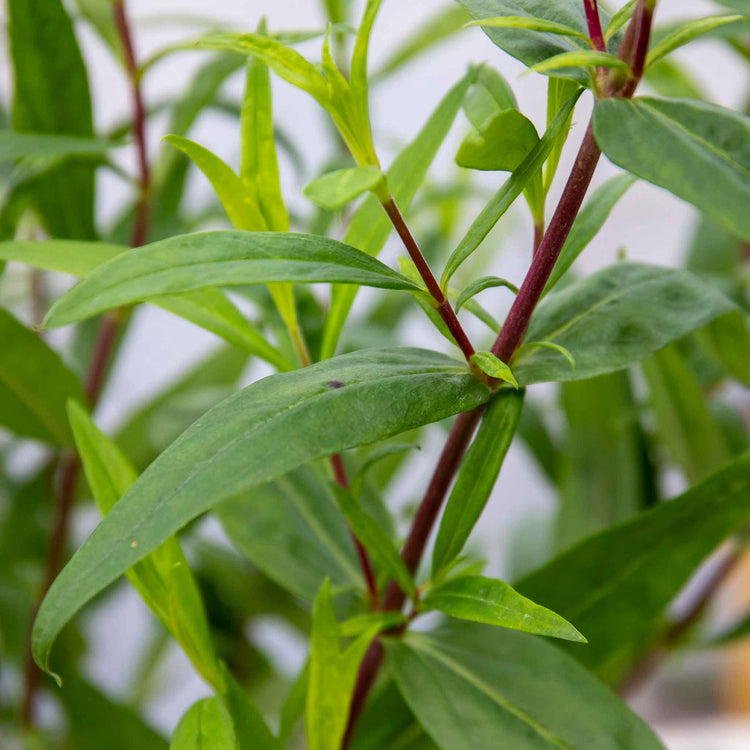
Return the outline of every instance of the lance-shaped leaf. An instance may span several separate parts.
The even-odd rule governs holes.
[[[455,305],[455,311],[457,312],[470,300],[479,293],[489,288],[504,287],[508,288],[514,294],[518,294],[518,288],[508,280],[494,276],[486,276],[476,280],[465,287],[456,298]]]
[[[588,35],[577,29],[552,21],[526,16],[502,16],[493,18],[487,18],[470,22],[467,26],[480,26],[486,28],[521,28],[533,31],[576,37],[590,45]]]
[[[352,692],[361,661],[370,643],[379,630],[379,624],[372,625],[342,651],[340,647],[340,630],[334,614],[330,582],[325,580],[314,603],[306,710],[306,737],[309,750],[339,750],[346,727]]]
[[[644,646],[643,642],[658,627],[664,610],[711,551],[730,534],[743,528],[750,518],[750,454],[745,454],[682,495],[589,538],[517,583],[515,589],[559,613],[587,635],[589,643],[586,647],[567,647],[576,658],[609,682],[616,682],[633,664]]]
[[[596,189],[577,216],[564,244],[554,268],[546,284],[543,294],[547,293],[563,276],[580,254],[593,239],[606,221],[617,202],[634,183],[637,179],[630,175],[619,175],[612,178]]]
[[[516,592],[510,585],[501,580],[477,576],[461,576],[430,589],[420,601],[420,607],[427,611],[436,610],[455,618],[518,630],[529,633],[579,642],[585,642],[585,638],[568,622],[551,610],[542,607]]]
[[[578,68],[592,68],[599,67],[629,71],[629,64],[615,55],[594,50],[580,51],[563,53],[549,58],[530,67],[531,71],[542,73],[555,72],[559,75],[561,71]]]
[[[687,201],[741,237],[750,237],[750,212],[746,209],[750,202],[750,118],[712,104],[692,100],[640,97],[632,100],[610,99],[597,102],[594,115],[594,133],[598,144],[609,159],[619,166]]]
[[[556,351],[545,348],[532,348],[519,352],[512,364],[517,381],[521,386],[539,382],[584,379],[623,368],[645,358],[667,344],[702,326],[722,314],[734,309],[734,304],[708,284],[686,271],[643,264],[625,262],[615,264],[546,297],[534,313],[526,337],[529,341],[551,342],[566,349],[575,360],[575,369]]]
[[[515,432],[523,405],[523,393],[507,389],[499,392],[492,400],[483,418],[477,434],[462,465],[442,518],[434,548],[432,562],[432,578],[436,577],[459,555],[488,500]]]
[[[5,310],[0,309],[0,399],[0,424],[19,436],[32,438],[56,445],[71,445],[72,439],[66,416],[66,401],[71,398],[86,400],[76,376],[63,363],[59,356],[35,333],[24,326]]]
[[[659,750],[662,746],[646,724],[594,677],[566,654],[539,638],[509,630],[470,623],[452,623],[428,634],[408,633],[401,639],[384,638],[388,667],[407,703],[421,724],[441,749],[449,750],[462,747],[483,748],[513,748],[517,750],[567,749],[608,750],[616,737],[616,746],[622,750]]]
[[[697,19],[681,26],[662,39],[649,50],[646,60],[646,67],[654,64],[676,49],[713,30],[730,23],[743,20],[745,16],[734,14],[736,15],[715,16]]]
[[[198,588],[177,539],[170,538],[125,574],[149,607],[181,646],[199,673],[216,689],[221,688],[223,680],[214,652],[207,620]],[[116,445],[101,432],[82,406],[71,400],[68,410],[77,448],[88,483],[101,514],[106,517],[137,478],[137,473]]]
[[[224,683],[224,690],[221,697],[226,708],[231,716],[236,742],[236,750],[282,750],[283,745],[270,731],[260,711],[248,694],[236,680],[223,662],[221,666]]]
[[[57,327],[90,317],[106,310],[162,296],[221,286],[291,281],[302,282],[331,282],[361,284],[393,289],[412,290],[417,288],[416,284],[359,250],[320,236],[289,233],[219,231],[177,236],[133,250],[99,267],[87,278],[76,285],[53,305],[44,322],[46,327]]]
[[[14,87],[13,130],[35,133],[65,134],[87,138],[93,137],[92,111],[87,73],[70,19],[61,0],[11,0],[8,4],[9,47],[13,63]],[[67,163],[57,166],[35,180],[31,190],[32,201],[49,233],[54,237],[89,239],[95,238],[94,217],[94,172],[97,164],[90,160],[86,162]]]
[[[542,138],[481,211],[451,255],[441,278],[441,287],[446,288],[450,279],[463,262],[473,253],[501,217],[521,194],[529,181],[537,174],[555,145],[560,134],[565,128],[569,117],[580,95],[580,91],[574,94],[559,110]]]
[[[368,191],[374,191],[380,187],[381,191],[385,190],[384,198],[388,197],[385,177],[379,167],[369,166],[364,166],[333,171],[316,179],[307,185],[304,190],[304,195],[316,204],[328,210],[336,210]]]
[[[227,750],[237,747],[237,741],[230,713],[220,698],[216,697],[202,699],[193,704],[181,718],[173,733],[170,743],[170,750]]]
[[[570,0],[459,0],[460,4],[470,13],[490,39],[499,47],[529,67],[560,54],[591,50],[584,4]],[[500,17],[527,18],[530,25],[539,25],[539,29],[512,25],[502,26],[484,26],[483,21]],[[589,76],[585,71],[568,68],[558,74],[586,84]],[[619,44],[619,34],[608,41],[608,52],[615,53]],[[568,29],[567,35],[561,34],[559,28],[545,30],[540,26],[551,23],[556,27],[562,26]],[[610,16],[600,9],[601,22],[606,26]]]
[[[360,445],[368,444],[472,408],[486,401],[490,393],[461,363],[430,351],[408,349],[388,351],[372,350],[349,354],[290,373],[269,376],[240,391],[206,413],[152,463],[95,530],[57,578],[40,608],[33,635],[35,659],[47,668],[50,649],[59,630],[93,596],[190,521],[220,501],[274,479],[306,463]]]
[[[396,158],[386,174],[389,188],[396,203],[403,212],[407,210],[422,183],[433,160],[460,109],[467,91],[477,73],[470,71],[445,96],[416,137]],[[375,196],[368,196],[351,219],[343,241],[373,256],[377,256],[384,245],[392,229],[391,223]],[[331,303],[325,325],[321,355],[323,359],[333,356],[346,319],[357,292],[357,287],[346,286],[333,288]]]
[[[342,512],[346,518],[353,533],[370,554],[375,564],[389,575],[408,596],[413,596],[415,592],[414,582],[395,545],[388,534],[357,502],[350,492],[338,486],[334,486],[333,490]]]
[[[614,13],[604,29],[604,37],[607,41],[623,27],[631,18],[640,0],[630,0]]]
[[[151,299],[152,303],[164,309],[214,333],[235,346],[260,357],[282,371],[292,369],[284,356],[263,337],[248,321],[224,293],[217,289],[203,289],[199,291],[177,296]],[[124,246],[94,242],[59,240],[31,241],[16,240],[0,243],[0,260],[16,261],[37,268],[65,273],[85,278],[101,265],[130,249]]]

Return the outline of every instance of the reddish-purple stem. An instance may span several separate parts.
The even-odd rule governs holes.
[[[597,0],[583,0],[585,9],[590,38],[596,49],[600,51],[606,51],[606,45],[603,34],[601,24],[598,7]]]
[[[449,301],[444,294],[398,208],[392,197],[381,203],[416,267],[430,294],[437,304],[437,311],[464,355],[468,362],[475,351],[460,323]]]

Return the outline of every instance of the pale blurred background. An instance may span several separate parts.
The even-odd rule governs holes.
[[[676,750],[731,750],[750,747],[750,705],[750,679],[750,658],[742,658],[741,650],[691,658],[667,666],[657,680],[634,698],[633,706],[654,725],[669,748]],[[395,150],[414,135],[449,86],[463,74],[469,62],[489,61],[506,76],[516,93],[521,110],[543,131],[546,111],[546,79],[524,72],[524,67],[492,45],[479,29],[465,30],[375,89],[372,108],[373,130],[382,161],[387,165]],[[116,425],[127,411],[163,386],[215,344],[211,335],[153,307],[144,306],[138,313],[100,406],[98,421],[105,430]],[[579,267],[587,272],[613,262],[622,248],[630,258],[668,265],[677,264],[687,245],[696,217],[692,209],[660,189],[639,182],[620,202],[603,230],[584,253]],[[321,29],[324,19],[317,0],[126,0],[134,26],[139,60],[165,44],[199,36],[199,27],[178,24],[165,16],[207,16],[236,30],[251,30],[264,15],[271,30]],[[489,560],[492,573],[506,575],[510,541],[521,527],[543,523],[552,510],[552,495],[517,442],[510,451],[493,497],[474,538]],[[115,695],[128,681],[135,651],[148,628],[150,614],[128,588],[92,624],[95,645],[88,661],[92,678]],[[302,181],[282,157],[282,180],[289,204],[303,212],[310,209],[300,195],[304,181],[311,179],[330,154],[327,126],[316,104],[304,94],[275,79],[275,118],[303,152],[306,174]],[[750,84],[735,53],[715,42],[704,41],[676,53],[717,104],[742,108]],[[123,79],[108,51],[85,24],[78,24],[79,36],[90,73],[97,128],[105,130],[129,116],[129,94]],[[448,0],[386,0],[373,32],[370,61],[373,67]],[[496,255],[486,271],[520,282],[529,259],[532,226],[522,205],[500,223],[482,252]],[[153,724],[168,733],[191,702],[208,693],[175,646],[166,666],[163,697],[148,709]],[[178,96],[208,53],[191,51],[169,57],[151,71],[143,83],[147,103]],[[189,136],[235,165],[238,157],[237,122],[207,111]],[[304,645],[272,619],[252,631],[291,677],[305,659]],[[424,445],[418,461],[399,484],[398,502],[409,502],[425,483],[435,455],[436,444]],[[657,22],[711,14],[723,10],[707,0],[660,0]],[[109,221],[126,197],[126,185],[102,170],[100,215]],[[449,174],[458,141],[466,129],[463,122],[454,129],[429,175],[433,181]],[[577,108],[577,122],[557,176],[566,175],[592,103],[586,95]],[[405,334],[405,343],[443,348],[442,340],[416,315]],[[188,199],[197,203],[211,191],[204,177],[192,171]],[[165,131],[167,119],[158,117],[149,122],[149,147],[153,156]],[[0,93],[7,99],[9,75],[7,51],[0,48]],[[227,81],[227,94],[238,100],[243,85],[240,74]],[[299,48],[313,60],[319,59],[320,40],[310,41]],[[88,515],[77,519],[77,532],[83,539],[96,519]],[[595,185],[617,171],[605,161],[598,168]],[[481,183],[494,190],[503,175],[481,174]],[[120,162],[131,168],[133,155],[127,148],[116,153]],[[553,207],[561,186],[559,178],[547,204]],[[395,247],[391,243],[382,258],[393,263]],[[501,294],[494,296],[493,305],[507,305]],[[737,582],[735,599],[742,598],[742,584]],[[250,379],[264,371],[259,367],[247,374]],[[364,293],[358,303],[366,304],[370,294]],[[668,494],[681,490],[676,480]]]

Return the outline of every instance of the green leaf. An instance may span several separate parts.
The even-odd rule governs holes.
[[[628,63],[612,54],[595,50],[568,52],[551,57],[530,67],[530,71],[541,73],[547,73],[553,71],[558,72],[565,69],[584,67],[591,68],[600,67],[612,69],[630,70]]]
[[[691,203],[739,236],[750,237],[750,163],[750,118],[712,104],[690,100],[640,97],[632,100],[610,99],[596,103],[594,117],[594,131],[597,142],[609,159],[619,166]]]
[[[474,127],[480,130],[492,120],[497,114],[510,109],[519,109],[511,87],[501,74],[485,64],[480,67],[477,73],[477,79],[465,99],[463,107],[465,114]]]
[[[539,142],[490,200],[477,217],[451,255],[441,278],[441,286],[445,289],[450,279],[463,262],[475,251],[500,218],[523,191],[529,181],[538,173],[554,146],[560,133],[564,130],[567,121],[580,95],[580,91],[575,93],[558,112],[553,121]]]
[[[268,343],[221,291],[216,289],[204,289],[191,293],[173,297],[155,298],[150,302],[164,309],[214,333],[240,349],[259,356],[280,370],[290,370],[291,366],[277,349]],[[0,243],[0,260],[9,260],[24,263],[33,267],[65,273],[86,278],[97,268],[129,249],[123,246],[92,242],[59,240],[29,241],[18,240]]]
[[[304,464],[359,445],[368,444],[473,408],[487,400],[490,392],[458,362],[430,351],[404,349],[355,352],[290,373],[269,376],[243,389],[203,415],[148,468],[80,548],[52,585],[39,611],[33,636],[35,660],[47,667],[50,649],[59,630],[87,601],[191,520],[223,500],[272,480]],[[408,392],[409,409],[402,408]]]
[[[477,352],[471,356],[471,362],[483,372],[493,378],[499,379],[503,381],[511,384],[514,388],[518,388],[518,384],[509,366],[503,362],[496,356],[490,352]]]
[[[698,381],[685,358],[675,345],[661,350],[643,363],[643,371],[649,387],[650,403],[657,417],[657,432],[666,446],[671,457],[684,472],[690,482],[695,483],[703,479],[724,464],[730,457],[730,452]]]
[[[462,167],[487,171],[513,171],[524,161],[539,141],[535,127],[525,116],[516,110],[510,109],[498,114],[479,131],[470,132],[463,141],[456,156],[456,163]]]
[[[53,156],[59,157],[82,156],[104,156],[112,149],[123,145],[100,139],[50,134],[7,131],[0,130],[0,161],[10,161],[24,157]]]
[[[618,698],[567,655],[541,639],[509,630],[468,623],[452,623],[428,634],[408,633],[401,639],[384,638],[388,667],[408,705],[439,747],[448,750],[465,747],[528,750],[544,748],[585,748],[589,750],[611,749],[614,740],[620,750],[655,750],[662,747],[647,725],[627,708]]]
[[[519,355],[525,350],[536,348],[548,349],[556,352],[563,356],[568,362],[572,369],[576,369],[575,359],[567,349],[555,343],[544,341],[533,341],[529,342],[524,342],[518,351]]]
[[[0,424],[19,436],[31,438],[56,445],[70,445],[72,441],[66,413],[66,401],[71,398],[85,400],[82,389],[76,377],[63,363],[59,356],[35,333],[25,327],[6,311],[0,309]]]
[[[549,292],[593,239],[603,226],[617,202],[634,183],[637,179],[630,175],[618,175],[610,179],[596,189],[578,214],[575,220],[544,289],[543,295]]]
[[[530,23],[552,23],[579,32],[580,36],[566,36],[556,33],[520,27],[495,28],[489,27],[482,28],[492,42],[525,65],[530,67],[556,55],[573,52],[590,50],[584,3],[571,0],[458,0],[478,22],[497,17],[527,17]],[[559,74],[565,77],[572,78],[584,84],[588,83],[588,74],[579,70],[568,68]],[[608,52],[615,53],[621,39],[617,36],[609,41]],[[609,15],[600,8],[600,17],[605,27],[609,20]]]
[[[91,138],[93,134],[92,112],[87,73],[70,20],[60,0],[10,0],[8,7],[9,46],[13,64],[13,130],[21,132],[57,134]],[[50,170],[35,180],[31,188],[32,202],[50,236],[64,238],[94,239],[94,173],[97,165],[89,160],[82,162],[67,162]]]
[[[730,375],[745,386],[750,387],[750,327],[745,316],[741,311],[737,310],[716,318],[703,329],[698,334],[702,342],[719,360]]]
[[[214,652],[209,628],[201,597],[187,561],[176,538],[169,538],[159,547],[126,572],[127,577],[149,607],[181,646],[201,676],[216,689],[221,688],[222,680]],[[83,407],[74,401],[69,401],[68,411],[77,449],[91,491],[103,518],[108,515],[137,478],[137,473],[116,445],[99,430]]]
[[[358,28],[352,55],[351,65],[350,82],[353,101],[352,105],[356,113],[353,125],[357,125],[365,131],[360,137],[372,147],[372,137],[369,116],[367,63],[370,38],[373,25],[381,4],[382,0],[367,0],[362,19]],[[377,158],[375,158],[374,164],[377,165]]]
[[[75,0],[74,4],[79,13],[94,29],[119,61],[123,56],[121,41],[115,23],[113,8],[115,0]]]
[[[282,744],[271,732],[258,708],[244,689],[240,686],[224,664],[221,664],[225,689],[222,697],[225,706],[231,717],[237,745],[231,745],[231,750],[277,750],[282,750]]]
[[[211,697],[202,699],[193,704],[182,717],[174,731],[170,744],[170,750],[235,750],[237,746],[237,741],[231,717],[227,709],[218,697]]]
[[[610,683],[618,681],[633,665],[644,648],[643,642],[660,626],[663,612],[705,558],[729,535],[744,528],[750,517],[750,454],[746,454],[678,497],[660,504],[630,520],[590,537],[514,585],[518,591],[557,612],[587,635],[589,646],[566,648],[580,661]]]
[[[581,380],[623,368],[645,358],[657,350],[734,308],[731,302],[710,286],[686,271],[642,264],[619,262],[547,296],[533,314],[526,338],[531,341],[551,342],[563,347],[573,356],[576,366],[575,370],[555,351],[536,348],[519,354],[513,359],[513,371],[520,385],[550,381]]]
[[[577,82],[569,79],[550,76],[548,80],[547,103],[547,128],[553,122],[556,115],[572,95],[578,90],[579,86]],[[542,187],[545,197],[548,192],[555,177],[564,146],[569,134],[572,123],[573,111],[571,111],[563,128],[560,132],[545,164]]]
[[[613,14],[609,22],[604,29],[604,37],[607,42],[630,20],[638,4],[639,0],[629,0],[618,10]]]
[[[523,406],[524,393],[503,389],[493,397],[484,415],[477,434],[464,460],[442,517],[432,557],[432,579],[437,578],[455,559],[461,552],[474,526],[478,520],[489,498],[514,435]]]
[[[163,139],[182,151],[197,165],[208,179],[236,229],[251,231],[265,231],[269,228],[253,193],[245,182],[222,160],[207,149],[181,136],[167,135]]]
[[[356,554],[347,525],[329,485],[311,467],[303,467],[275,481],[255,488],[250,492],[216,505],[215,512],[232,544],[271,579],[297,596],[309,601],[314,599],[324,579],[328,576],[335,586],[352,589],[363,587],[363,582]]]
[[[560,616],[520,595],[508,584],[503,581],[479,576],[462,576],[430,589],[420,602],[420,609],[441,611],[450,617],[523,631],[529,633],[585,643],[586,639],[569,623]]]
[[[715,29],[730,23],[745,20],[743,15],[725,15],[723,16],[713,16],[694,20],[686,23],[662,39],[648,51],[646,62],[647,67],[655,63],[676,49]]]
[[[404,625],[408,622],[408,618],[401,612],[390,611],[388,612],[373,612],[353,617],[340,624],[340,633],[342,637],[355,637],[366,631],[370,630],[373,626],[377,626],[380,632],[397,626]]]
[[[627,371],[621,371],[585,380],[565,383],[561,390],[561,402],[567,429],[562,444],[564,452],[560,467],[560,504],[556,520],[555,536],[552,547],[554,551],[565,549],[589,535],[634,516],[655,500],[647,469],[644,447],[644,436],[638,420],[638,412]]]
[[[339,209],[365,192],[370,191],[378,192],[387,191],[385,176],[378,166],[362,166],[353,168],[343,169],[328,173],[314,180],[304,188],[303,194],[315,204],[331,211]]]
[[[566,36],[576,37],[590,44],[588,35],[580,30],[552,21],[526,16],[503,16],[492,18],[486,18],[468,23],[466,27],[479,26],[486,28],[521,28],[539,32],[556,34]]]
[[[370,643],[380,629],[377,623],[362,634],[342,652],[340,648],[339,627],[334,614],[330,583],[327,579],[323,584],[313,606],[313,617],[307,698],[306,723],[307,747],[311,750],[339,750],[346,728],[350,702],[360,663]]]
[[[472,298],[479,293],[489,288],[504,287],[510,289],[514,294],[518,294],[518,288],[508,280],[494,276],[487,276],[477,279],[466,286],[458,296],[455,303],[455,312],[457,312]]]
[[[240,177],[252,185],[257,203],[265,221],[265,228],[275,231],[289,231],[289,219],[281,189],[273,122],[271,84],[267,65],[254,57],[247,61],[246,81],[241,112],[241,154]]]
[[[338,503],[351,528],[352,532],[370,554],[374,563],[388,574],[410,598],[415,595],[415,584],[406,566],[392,540],[386,532],[357,502],[348,490],[335,485],[333,490]]]
[[[450,89],[416,137],[397,157],[386,174],[389,187],[395,201],[402,211],[406,211],[423,181],[436,154],[452,125],[475,75],[473,69]],[[373,196],[368,196],[352,217],[343,241],[372,256],[378,255],[393,228],[379,201]],[[321,359],[326,359],[334,355],[341,332],[358,290],[353,286],[333,288],[329,311],[326,319]]]
[[[375,259],[354,248],[320,236],[273,232],[216,231],[174,237],[133,250],[96,269],[90,276],[77,284],[53,305],[42,324],[47,327],[59,327],[90,317],[106,310],[158,297],[213,287],[285,281],[355,283],[394,289],[411,290],[417,288],[415,284]]]

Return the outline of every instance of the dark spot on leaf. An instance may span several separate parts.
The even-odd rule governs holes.
[[[331,389],[336,389],[344,387],[344,383],[340,381],[330,381],[326,383],[327,387]]]

